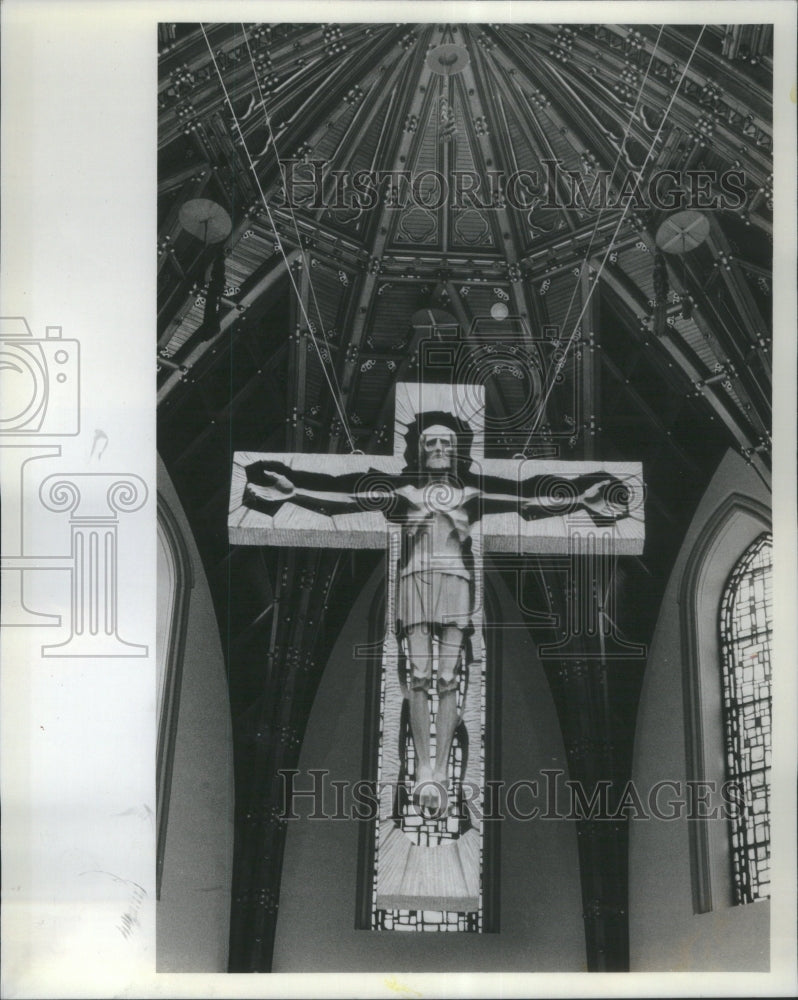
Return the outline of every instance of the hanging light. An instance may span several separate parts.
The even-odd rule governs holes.
[[[692,314],[693,302],[687,288],[686,253],[701,245],[709,236],[710,226],[708,219],[704,214],[694,209],[687,209],[671,215],[660,224],[656,234],[656,246],[664,253],[680,255],[682,262],[682,285],[683,289],[682,306],[682,319],[689,319]]]
[[[179,221],[183,228],[192,235],[202,240],[205,246],[222,242],[227,239],[232,230],[232,223],[229,215],[221,205],[209,199],[193,199],[184,203],[179,209]]]

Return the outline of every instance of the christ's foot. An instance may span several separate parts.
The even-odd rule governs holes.
[[[435,788],[436,800],[435,804],[430,806],[430,818],[437,820],[442,819],[447,815],[449,804],[451,801],[451,792],[449,778],[446,773],[440,773],[437,769],[433,769],[430,781],[430,787]]]
[[[413,797],[416,807],[423,812],[427,813],[431,818],[438,818],[442,813],[442,809],[445,809],[445,790],[434,777],[430,767],[420,767]]]

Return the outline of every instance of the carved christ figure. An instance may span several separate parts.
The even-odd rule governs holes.
[[[607,525],[628,514],[628,490],[616,477],[600,472],[573,477],[537,476],[518,481],[482,476],[471,471],[465,426],[450,414],[439,411],[420,415],[414,432],[418,442],[408,441],[405,470],[397,477],[378,472],[342,476],[294,471],[279,461],[265,460],[248,465],[244,504],[272,515],[286,502],[327,514],[379,508],[388,520],[402,524],[401,555],[397,574],[396,633],[409,665],[409,700],[411,732],[417,759],[414,800],[433,816],[442,814],[447,799],[448,763],[458,719],[457,692],[467,638],[474,628],[474,574],[470,534],[482,515],[512,511],[529,520],[585,510],[597,524]],[[435,757],[431,757],[430,695],[437,645],[437,671],[434,680],[438,695]]]

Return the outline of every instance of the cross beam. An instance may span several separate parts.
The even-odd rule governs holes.
[[[485,458],[484,387],[464,385],[397,383],[393,456],[235,453],[229,522],[230,541],[236,544],[348,548],[387,548],[386,620],[383,646],[381,739],[378,820],[374,830],[376,891],[371,926],[378,929],[404,928],[407,912],[443,914],[439,930],[481,930],[484,758],[480,741],[484,683],[482,554],[487,551],[511,553],[640,554],[643,544],[643,487],[640,463],[604,463]]]

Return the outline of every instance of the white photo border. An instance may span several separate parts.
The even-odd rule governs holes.
[[[680,23],[775,23],[773,124],[775,156],[774,315],[774,486],[776,661],[792,664],[796,648],[796,217],[796,6],[788,0],[766,0],[755,5],[731,2],[533,3],[308,2],[299,4],[204,0],[4,0],[2,7],[2,316],[24,316],[37,339],[52,325],[81,343],[81,435],[59,439],[60,457],[41,459],[48,472],[123,473],[142,478],[150,490],[139,512],[129,512],[133,533],[120,531],[120,630],[150,651],[139,658],[62,661],[42,656],[40,629],[3,631],[1,684],[3,841],[2,994],[8,997],[44,997],[487,996],[795,995],[796,987],[796,678],[778,675],[774,709],[773,782],[780,806],[773,817],[772,971],[746,974],[677,973],[452,975],[417,973],[301,975],[155,974],[155,611],[156,521],[155,390],[157,25],[159,21],[433,21],[437,20]],[[91,446],[97,431],[105,435],[108,448],[100,463]],[[119,933],[120,913],[135,917],[135,934]],[[53,569],[53,592],[67,599],[62,581]]]

